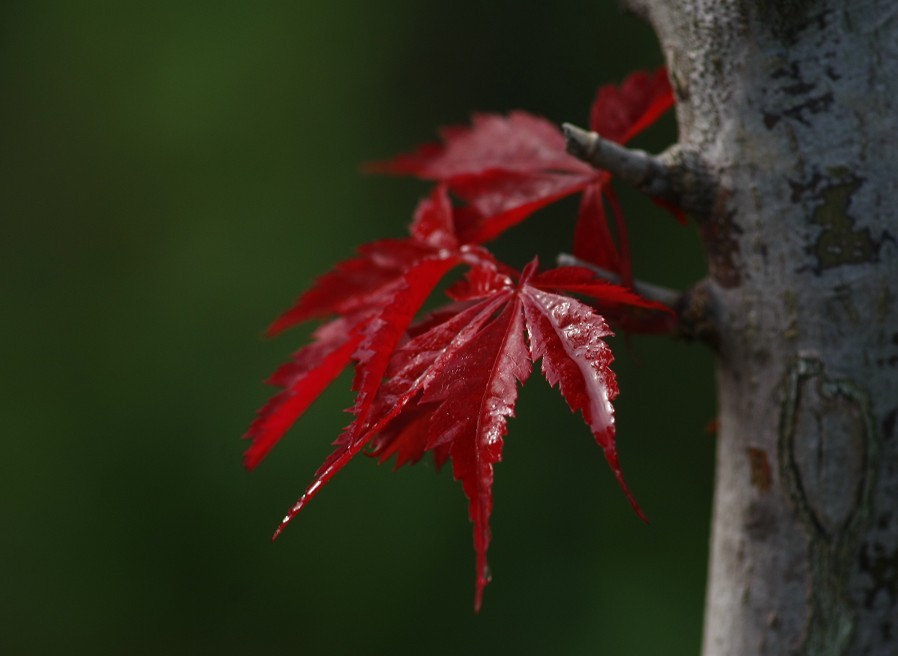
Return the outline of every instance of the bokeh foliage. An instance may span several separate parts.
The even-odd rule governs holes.
[[[249,475],[240,468],[241,434],[270,391],[259,382],[306,337],[302,330],[265,343],[261,329],[317,275],[367,239],[401,235],[424,184],[360,175],[360,162],[392,156],[434,136],[436,125],[465,121],[471,110],[527,109],[556,121],[584,122],[596,86],[662,61],[651,31],[604,0],[453,2],[382,0],[79,2],[7,0],[0,11],[0,233],[3,247],[0,394],[5,428],[0,491],[0,651],[7,654],[80,653],[422,653],[695,654],[699,643],[714,445],[704,426],[714,417],[710,358],[701,348],[658,339],[617,339],[619,445],[626,476],[652,524],[635,518],[584,426],[536,376],[523,392],[496,478],[491,561],[495,575],[480,616],[472,614],[474,559],[465,499],[447,470],[435,475],[429,463],[394,473],[367,460],[353,463],[274,545],[268,539],[278,519],[302,490],[347,418],[348,378],[319,402],[258,470]],[[703,264],[694,228],[681,228],[643,199],[626,191],[637,276],[677,287],[702,276]],[[517,265],[539,252],[545,260],[568,246],[575,206],[562,204],[512,232],[496,249]],[[670,117],[634,145],[657,151],[676,137]]]

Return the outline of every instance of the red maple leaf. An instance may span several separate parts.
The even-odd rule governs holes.
[[[575,193],[583,192],[574,239],[574,254],[581,259],[619,273],[627,285],[632,285],[632,275],[624,216],[610,184],[611,174],[592,168],[566,152],[564,135],[552,122],[525,112],[513,112],[507,116],[492,114],[474,114],[471,127],[453,126],[441,130],[442,143],[428,144],[411,153],[368,167],[374,171],[410,175],[446,183],[451,192],[467,203],[455,213],[457,233],[463,242],[482,243],[491,240],[544,206]],[[590,113],[590,128],[610,140],[623,143],[650,125],[674,104],[673,96],[664,68],[652,74],[637,72],[628,77],[621,86],[607,85],[599,88]],[[618,240],[616,245],[607,221],[605,199],[611,208]]]
[[[575,255],[620,272],[627,283],[632,282],[623,219],[607,173],[594,170],[566,153],[562,133],[547,121],[519,111],[508,116],[475,115],[473,126],[443,130],[444,144],[431,145],[379,167],[440,182],[416,210],[409,238],[380,240],[360,247],[358,254],[322,276],[268,329],[271,335],[307,320],[328,319],[313,334],[312,343],[302,348],[267,381],[282,388],[260,411],[245,437],[253,441],[243,457],[248,469],[256,466],[331,382],[352,362],[355,368],[353,418],[306,490],[283,519],[274,538],[340,469],[364,450],[382,462],[394,456],[397,467],[432,453],[438,467],[449,461],[469,501],[477,563],[475,606],[478,610],[489,579],[487,561],[494,467],[501,459],[508,418],[514,416],[518,385],[526,382],[536,361],[551,386],[557,387],[573,412],[581,413],[624,492],[641,515],[624,482],[618,461],[612,403],[618,391],[605,338],[611,334],[604,318],[631,321],[637,311],[653,317],[637,325],[667,326],[668,308],[646,300],[626,288],[600,280],[589,268],[563,267],[538,273],[536,259],[521,272],[499,263],[482,245],[543,206],[572,193],[583,192],[575,234]],[[630,76],[621,87],[601,87],[592,110],[591,127],[621,143],[651,123],[673,103],[664,70],[651,75],[640,73]],[[423,305],[444,276],[457,265],[467,267],[466,275],[446,289],[451,303],[416,321]],[[618,223],[616,246],[604,213],[606,199]],[[466,204],[453,208],[450,191]],[[588,298],[590,306],[570,295]]]
[[[660,306],[638,297],[626,289],[596,280],[590,271],[576,267],[566,267],[537,274],[535,261],[518,276],[486,257],[470,264],[467,277],[449,289],[456,302],[425,320],[421,326],[410,329],[411,312],[430,283],[390,298],[362,331],[361,348],[357,366],[355,420],[337,441],[335,450],[318,471],[312,484],[285,516],[276,536],[337,472],[368,445],[371,455],[384,460],[395,454],[399,465],[418,460],[430,450],[439,464],[451,459],[455,478],[461,482],[469,502],[477,561],[476,608],[480,606],[483,589],[489,580],[486,553],[490,541],[489,522],[492,506],[493,465],[500,460],[507,419],[513,416],[518,384],[527,381],[532,363],[541,359],[546,380],[557,386],[573,411],[581,412],[619,482],[638,511],[623,481],[615,448],[612,401],[619,391],[609,366],[613,358],[604,338],[611,334],[603,318],[590,306],[557,292],[566,290],[596,299],[611,308],[624,305],[656,309]],[[298,379],[288,393],[302,397],[320,392],[317,380]],[[415,278],[425,277],[416,263]],[[329,374],[329,364],[322,361],[320,368]],[[401,343],[399,333],[410,335]]]

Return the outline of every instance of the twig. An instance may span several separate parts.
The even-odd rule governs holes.
[[[670,332],[671,336],[687,340],[701,341],[715,349],[719,346],[719,327],[720,318],[713,284],[709,278],[698,282],[684,292],[641,281],[634,281],[634,290],[643,297],[671,308],[676,318],[676,323]],[[562,253],[557,256],[557,265],[562,266],[577,266],[587,268],[606,280],[619,285],[621,279],[618,274],[580,259],[570,254]]]
[[[664,196],[670,193],[671,187],[667,168],[656,158],[641,150],[630,149],[603,138],[597,132],[588,132],[569,123],[563,123],[562,128],[567,141],[566,145],[568,152],[594,167],[606,170],[625,182],[653,196]]]
[[[562,126],[566,139],[566,147],[569,153],[596,168],[603,169],[646,194],[663,200],[684,211],[696,214],[700,219],[708,215],[713,200],[715,187],[712,177],[708,172],[700,155],[677,143],[659,156],[654,156],[641,150],[627,148],[604,138],[595,132],[589,132],[566,122]]]
[[[681,301],[682,293],[676,290],[637,280],[632,288],[642,297],[659,303],[673,309]],[[558,266],[575,266],[587,268],[606,280],[615,284],[621,284],[621,275],[580,259],[570,254],[562,253],[556,257]]]

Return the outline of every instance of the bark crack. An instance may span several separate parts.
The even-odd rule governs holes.
[[[833,380],[826,376],[823,362],[815,355],[804,355],[794,363],[788,374],[780,422],[778,453],[780,476],[788,492],[798,519],[806,529],[811,577],[808,594],[809,608],[801,646],[797,653],[820,656],[845,654],[853,641],[857,620],[856,604],[852,603],[849,587],[854,565],[863,551],[862,536],[870,517],[877,474],[878,444],[869,395],[860,385],[850,380]],[[834,459],[832,441],[845,437],[851,449],[857,449],[856,467]],[[849,435],[830,434],[831,420],[847,415],[846,408],[853,409],[858,419]],[[813,480],[815,470],[831,477],[841,477],[841,484],[834,485],[831,480],[821,479],[825,485]],[[801,444],[799,436],[811,434],[817,424],[816,445]]]

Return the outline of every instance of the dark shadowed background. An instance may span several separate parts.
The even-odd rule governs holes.
[[[554,120],[585,123],[595,87],[662,62],[651,31],[606,0],[447,2],[388,0],[73,2],[6,0],[0,10],[0,212],[2,287],[0,398],[4,431],[0,484],[0,650],[5,654],[91,653],[588,654],[693,656],[700,639],[714,438],[705,429],[714,416],[711,359],[702,348],[660,339],[616,338],[619,446],[626,476],[651,522],[646,526],[632,513],[584,424],[537,375],[522,393],[496,476],[491,562],[494,578],[480,615],[473,614],[474,556],[465,498],[448,469],[436,474],[430,462],[397,472],[364,458],[352,463],[274,545],[268,539],[347,421],[349,377],[340,379],[254,473],[241,470],[241,435],[270,392],[261,380],[305,340],[307,329],[265,342],[261,331],[316,276],[371,238],[402,235],[424,183],[360,175],[361,162],[392,156],[433,138],[437,125],[464,122],[471,111],[526,109]],[[644,199],[621,190],[631,223],[636,272],[641,278],[681,288],[702,275],[704,266],[694,227],[682,228]],[[572,200],[535,216],[496,245],[499,255],[520,266],[538,252],[546,262],[568,247],[576,204]],[[670,115],[633,144],[656,152],[676,137]]]

